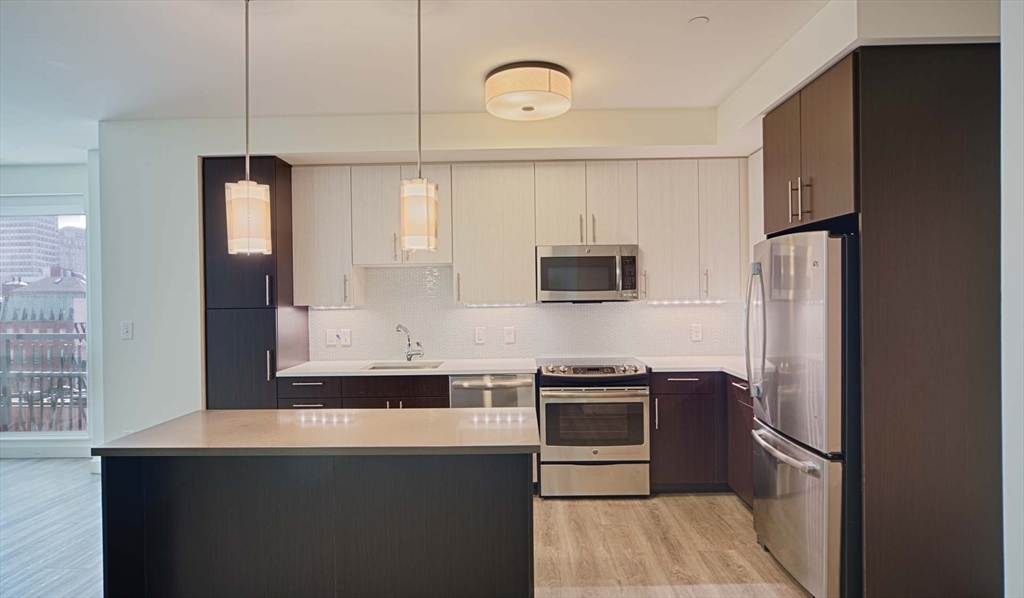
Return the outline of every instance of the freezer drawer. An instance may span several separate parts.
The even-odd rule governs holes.
[[[840,596],[842,482],[842,463],[828,460],[785,439],[755,418],[754,425],[754,524],[758,538],[784,568],[815,597]]]

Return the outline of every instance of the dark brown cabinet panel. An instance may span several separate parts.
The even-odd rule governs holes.
[[[410,397],[443,397],[447,399],[450,393],[448,376],[434,375],[400,375],[398,376],[374,376],[346,377],[342,379],[342,396],[346,398],[367,398],[376,397],[387,398]]]
[[[341,378],[335,377],[313,377],[305,378],[286,377],[277,379],[278,398],[338,398],[342,397]]]
[[[664,395],[652,396],[651,439],[651,454],[650,469],[652,486],[664,486],[715,483],[719,481],[716,469],[716,447],[717,437],[716,394],[706,395]]]
[[[396,396],[394,397],[347,397],[342,399],[343,407],[349,409],[400,409],[423,408],[449,408],[449,397],[414,397]]]
[[[399,408],[448,408],[450,405],[449,397],[407,397],[399,399]]]
[[[763,134],[764,188],[764,226],[767,235],[790,227],[795,219],[794,214],[795,189],[801,168],[801,98],[798,92],[766,115],[762,122]]]
[[[855,66],[856,54],[851,54],[832,67],[800,91],[800,186],[794,193],[794,221],[800,224],[852,213],[857,210],[855,186]]]
[[[706,372],[674,372],[672,373],[655,373],[650,376],[651,394],[695,395],[700,394],[715,394],[717,374]]]
[[[731,376],[727,378],[728,386],[726,403],[728,414],[728,482],[733,491],[751,507],[753,500],[753,441],[751,435],[753,420],[753,411],[746,383]]]
[[[239,309],[235,310],[206,310],[207,409],[272,409],[277,407],[277,381],[274,376],[275,369],[274,354],[276,339],[276,311],[268,309]]]
[[[398,408],[397,398],[392,399],[376,397],[364,398],[347,397],[342,399],[343,408],[350,409],[377,409]]]
[[[277,405],[278,409],[339,409],[343,407],[343,402],[341,398],[307,398],[303,399],[294,398],[290,399],[278,399]]]

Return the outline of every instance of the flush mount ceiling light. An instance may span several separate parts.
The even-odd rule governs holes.
[[[406,251],[437,251],[438,231],[438,185],[427,180],[422,174],[422,96],[421,39],[421,1],[417,0],[417,171],[417,179],[403,180],[401,186],[400,206],[401,250]]]
[[[225,184],[228,254],[272,254],[271,238],[270,195],[269,185],[262,185],[250,180],[250,143],[249,134],[250,128],[249,105],[249,0],[245,0],[245,180]]]
[[[568,111],[571,106],[571,78],[569,72],[563,67],[549,62],[517,62],[498,67],[489,73],[485,82],[485,94],[486,108],[489,113],[502,119],[526,121],[541,120],[556,117]]]

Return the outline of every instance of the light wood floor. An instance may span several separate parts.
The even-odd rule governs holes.
[[[732,494],[702,494],[698,495],[663,495],[648,499],[592,500],[588,499],[535,500],[535,576],[537,597],[723,596],[730,597],[807,596],[775,561],[756,544],[750,511]],[[89,460],[0,460],[0,598],[47,597],[102,597],[100,477],[89,473]]]

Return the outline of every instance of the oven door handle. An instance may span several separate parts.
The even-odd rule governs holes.
[[[649,398],[649,391],[642,391],[581,392],[565,391],[541,391],[541,399],[587,399],[599,401],[604,401],[628,398]]]

